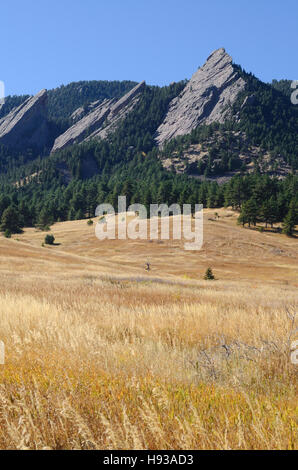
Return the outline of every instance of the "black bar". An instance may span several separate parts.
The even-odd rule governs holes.
[[[290,458],[294,456],[291,451],[187,451],[172,450],[166,451],[149,450],[143,451],[119,451],[105,450],[103,451],[0,451],[0,457],[5,457],[10,464],[22,462],[22,464],[46,461],[47,465],[55,464],[64,462],[68,465],[74,464],[78,466],[82,465],[83,469],[92,465],[92,469],[99,467],[107,467],[111,466],[129,468],[140,468],[140,466],[154,466],[183,467],[189,468],[195,466],[202,469],[208,468],[209,465],[239,463],[243,461],[247,464],[251,462],[259,462],[268,464],[268,460],[273,459],[275,464],[277,464],[286,458]]]

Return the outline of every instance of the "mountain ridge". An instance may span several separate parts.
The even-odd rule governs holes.
[[[239,75],[237,71],[233,68],[232,59],[226,52],[224,48],[220,48],[212,53],[208,58],[204,65],[197,70],[192,77],[181,94],[170,103],[168,112],[164,121],[158,129],[156,139],[158,145],[161,146],[167,141],[180,135],[188,134],[199,125],[217,122],[223,123],[229,114],[229,108],[235,101],[238,94],[245,86],[245,82]]]
[[[131,90],[118,100],[113,99],[104,101],[80,119],[72,126],[56,139],[53,147],[51,153],[57,152],[56,151],[74,143],[78,143],[95,138],[105,138],[115,123],[115,121],[120,121],[125,118],[127,112],[131,111],[137,102],[140,95],[145,86],[145,81],[142,81]],[[107,126],[103,127],[107,120],[108,122]]]
[[[268,156],[275,161],[274,165],[283,166],[283,162],[295,171],[297,167],[297,115],[288,97],[270,85],[266,85],[234,63],[223,47],[211,53],[205,64],[194,73],[191,79],[168,87],[152,87],[142,83],[128,82],[79,82],[48,91],[48,117],[51,135],[47,146],[40,145],[40,154],[27,148],[27,144],[14,155],[11,140],[8,147],[0,140],[0,168],[16,168],[18,161],[25,163],[39,156],[49,165],[54,153],[58,168],[68,168],[68,174],[80,175],[80,168],[92,161],[92,168],[98,170],[127,162],[139,152],[150,153],[156,158],[172,160],[173,164],[166,165],[167,171],[176,171],[174,161],[181,158],[178,167],[192,177],[192,170],[203,179],[226,173],[236,170],[247,171],[241,163],[241,146],[214,148],[212,141],[205,150],[205,159],[189,160],[187,146],[201,145],[200,132],[209,127],[212,134],[212,126],[216,125],[220,143],[228,132],[233,141],[233,135],[243,134],[245,146],[261,149],[257,152],[248,150],[248,155],[252,155],[253,162],[244,158],[245,162],[272,174],[272,168],[263,164],[263,159]],[[92,169],[83,172],[92,178]],[[40,174],[39,169],[34,167],[33,173]],[[138,97],[131,96],[135,89]],[[119,108],[124,101],[124,108]],[[7,119],[7,114],[0,122]],[[10,151],[13,157],[9,160]],[[26,169],[20,171],[27,173]]]

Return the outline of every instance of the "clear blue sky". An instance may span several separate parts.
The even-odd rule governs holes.
[[[147,83],[162,85],[190,77],[214,49],[224,46],[236,62],[266,82],[274,78],[298,79],[297,61],[298,49],[298,0],[73,0],[8,0],[0,3],[0,35],[1,39],[0,78],[6,84],[6,94],[34,93],[43,88],[52,88],[77,80],[119,80],[128,79],[138,81],[145,79]]]

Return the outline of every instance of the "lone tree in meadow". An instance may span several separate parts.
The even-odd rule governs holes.
[[[44,243],[48,245],[53,245],[55,240],[55,237],[53,235],[49,234],[48,233],[45,237]]]
[[[208,267],[204,276],[204,280],[215,280],[215,277],[212,271],[211,267]]]

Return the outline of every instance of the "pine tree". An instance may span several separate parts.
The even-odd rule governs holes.
[[[8,208],[4,210],[1,220],[1,231],[8,231],[12,233],[20,233],[22,230],[22,223],[20,215],[18,211],[15,206],[9,206]]]
[[[71,207],[68,213],[68,220],[75,220],[76,214],[75,209],[72,207]]]
[[[204,276],[204,280],[214,280],[215,278],[214,274],[213,273],[211,267],[208,267]]]
[[[32,226],[33,220],[33,215],[30,210],[27,204],[23,201],[21,201],[18,208],[19,210],[19,212],[23,219],[24,226],[28,227]]]
[[[53,218],[49,213],[48,209],[45,206],[41,211],[38,218],[38,224],[36,225],[42,229],[49,227],[53,222]]]
[[[287,214],[283,222],[283,233],[289,236],[292,236],[296,223],[297,225],[298,217],[297,202],[293,199],[290,204],[288,213]]]
[[[44,243],[49,245],[53,245],[55,240],[55,239],[54,235],[50,234],[47,234],[45,237]]]
[[[278,208],[277,204],[273,198],[273,196],[270,200],[266,200],[263,204],[260,211],[261,219],[261,220],[265,222],[266,228],[267,228],[268,223],[270,223],[272,228],[274,223],[278,220]]]
[[[256,225],[257,218],[258,212],[258,208],[255,200],[251,198],[247,202],[243,203],[240,215],[237,222],[242,223],[243,227],[247,222],[249,226],[249,228],[252,224]]]

